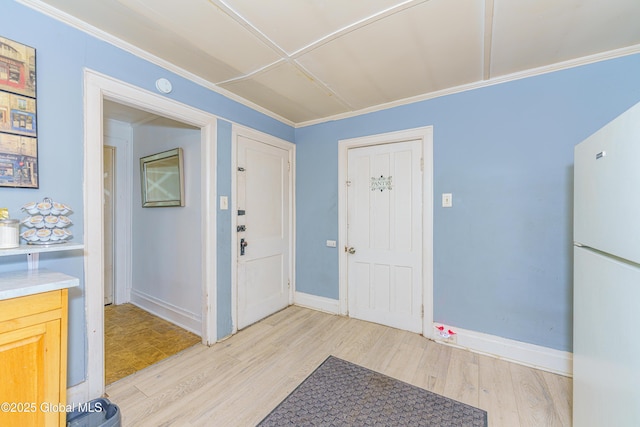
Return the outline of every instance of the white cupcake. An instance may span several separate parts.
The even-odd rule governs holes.
[[[67,216],[61,215],[58,218],[57,227],[63,228],[68,226],[72,223],[70,219]]]
[[[44,227],[44,217],[41,215],[36,215],[29,217],[29,221],[24,225],[26,225],[30,227],[40,228]]]
[[[63,214],[62,212],[64,208],[64,206],[62,203],[56,202],[52,202],[51,212],[49,212],[53,215],[58,215]]]
[[[59,221],[59,217],[54,215],[47,215],[44,219],[44,223],[46,228],[52,228],[56,227],[56,226]]]
[[[46,202],[44,201],[37,204],[38,211],[39,211],[41,215],[48,215],[51,211],[52,205],[50,202]]]
[[[37,231],[34,227],[29,229],[25,230],[21,235],[22,238],[27,241],[37,241],[38,237],[36,235]]]
[[[64,230],[59,228],[53,228],[51,233],[50,240],[53,241],[63,240],[66,238],[66,234]]]
[[[37,207],[37,203],[35,202],[30,202],[24,205],[23,205],[21,209],[32,215],[38,213],[39,211]]]
[[[49,241],[51,236],[51,230],[46,228],[42,228],[37,231],[36,235],[40,241],[45,242],[45,241]]]

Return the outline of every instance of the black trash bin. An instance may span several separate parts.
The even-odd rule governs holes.
[[[67,414],[67,427],[121,427],[121,414],[118,406],[112,403],[108,399],[102,398],[98,398],[86,403],[78,405],[77,409]]]

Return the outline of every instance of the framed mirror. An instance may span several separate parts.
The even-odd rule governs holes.
[[[141,184],[142,192],[142,207],[161,207],[184,206],[184,184],[183,155],[182,148],[174,149],[141,158],[140,163]]]

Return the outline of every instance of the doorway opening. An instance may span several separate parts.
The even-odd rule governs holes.
[[[200,128],[189,125],[111,101],[105,100],[103,122],[104,231],[105,383],[109,384],[201,341],[200,308],[202,295],[201,272],[199,243],[193,243],[187,236],[201,235],[200,198],[192,195],[200,193]],[[189,202],[184,208],[143,209],[137,183],[141,182],[138,158],[179,147],[184,154]]]
[[[198,218],[192,219],[200,224],[200,249],[196,258],[202,267],[198,281],[201,285],[198,330],[204,344],[213,344],[216,340],[216,288],[215,284],[216,270],[216,177],[215,173],[216,155],[216,117],[173,100],[132,86],[90,70],[85,70],[85,144],[84,148],[85,216],[84,227],[85,259],[84,296],[86,308],[87,352],[87,380],[70,390],[70,401],[85,401],[101,396],[104,392],[104,243],[103,232],[104,222],[103,199],[103,111],[105,101],[110,101],[185,124],[198,129],[198,146],[193,158],[199,166],[199,194],[193,194],[193,199],[201,200]],[[145,298],[159,310],[163,309],[162,301],[141,291],[138,296]],[[163,229],[164,235],[175,238],[185,237],[176,229]],[[131,251],[156,252],[158,247],[144,246],[137,249],[132,247]],[[119,301],[118,281],[116,281],[115,301]],[[182,313],[184,319],[190,313]]]

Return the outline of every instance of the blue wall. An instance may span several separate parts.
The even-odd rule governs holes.
[[[11,39],[35,48],[37,65],[37,109],[40,188],[36,190],[0,188],[0,207],[9,207],[12,218],[21,218],[25,215],[18,209],[28,201],[39,201],[46,196],[68,204],[75,209],[72,215],[74,240],[82,243],[84,226],[83,201],[83,69],[88,68],[155,93],[155,81],[162,76],[171,79],[174,89],[168,97],[220,117],[218,133],[219,140],[217,182],[219,194],[231,196],[231,141],[230,122],[238,123],[292,142],[295,134],[293,128],[115,47],[12,1],[3,1],[0,16],[0,36]],[[219,211],[218,222],[218,317],[218,335],[223,336],[231,332],[230,276],[230,211]],[[72,386],[84,380],[86,368],[86,339],[84,309],[84,282],[79,289],[70,290],[69,360],[68,385]],[[41,267],[53,269],[81,278],[84,274],[82,254],[80,253],[41,254]],[[26,268],[26,256],[0,257],[0,272]]]
[[[338,249],[325,247],[325,240],[338,238],[337,140],[428,125],[434,125],[434,293],[435,321],[562,350],[571,350],[571,226],[573,146],[640,99],[640,56],[636,55],[431,100],[352,118],[296,129],[12,1],[4,2],[0,20],[0,35],[37,48],[37,77],[40,190],[0,189],[0,205],[9,207],[12,217],[20,218],[19,206],[47,196],[74,206],[74,240],[83,242],[83,68],[89,68],[153,92],[156,79],[164,76],[172,81],[174,89],[168,97],[219,116],[217,185],[219,194],[231,196],[231,121],[297,143],[297,290],[334,299],[338,297]],[[227,335],[231,330],[230,211],[218,211],[218,335]],[[86,368],[86,340],[83,291],[85,283],[70,293],[69,386],[83,381]],[[41,266],[83,277],[83,257],[72,253],[41,255]],[[0,271],[26,267],[26,260],[20,256],[0,259]],[[446,210],[438,207],[441,192],[454,193],[454,207]]]
[[[231,280],[232,276],[231,265],[231,217],[232,211],[217,209],[217,238],[218,242],[217,249],[217,337],[224,337],[231,334],[233,329],[232,318],[232,297]],[[231,206],[231,179],[232,173],[231,169],[232,153],[232,123],[219,119],[217,125],[217,174],[219,178],[217,184],[217,194],[229,196],[229,206]]]
[[[561,350],[572,351],[572,182],[573,146],[640,100],[640,54],[447,96],[356,117],[296,129],[297,163],[297,291],[338,299],[338,249],[325,247],[325,241],[338,236],[338,140],[429,125],[434,126],[434,320],[449,325]],[[443,192],[453,192],[453,208],[442,208],[440,199]]]

